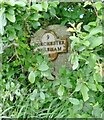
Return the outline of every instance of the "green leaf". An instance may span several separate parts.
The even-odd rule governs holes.
[[[46,13],[48,8],[48,3],[49,2],[45,1],[43,3],[42,1],[42,6],[45,11]]]
[[[14,15],[7,13],[6,12],[6,16],[9,21],[14,23],[15,21],[15,15]]]
[[[28,80],[32,83],[36,82],[35,81],[36,76],[35,72],[31,71],[28,77]]]
[[[15,4],[21,7],[25,7],[26,5],[26,3],[22,1],[16,1]]]
[[[43,76],[50,80],[54,80],[54,78],[49,70],[47,71],[45,71],[41,72],[41,76]]]
[[[15,0],[9,0],[7,1],[6,2],[6,3],[12,6],[16,5],[15,4]]]
[[[97,88],[100,92],[104,92],[104,89],[101,85],[97,84],[96,86]]]
[[[51,6],[50,11],[51,16],[56,16],[56,10],[52,7]]]
[[[95,81],[98,82],[102,82],[102,75],[101,77],[100,73],[94,73],[94,77],[93,75]]]
[[[88,83],[88,86],[91,90],[96,91],[97,91],[96,85],[92,83]]]
[[[90,22],[89,21],[88,26],[94,26],[94,28],[97,24],[97,22],[95,20],[94,22]]]
[[[74,98],[69,98],[69,100],[72,104],[77,105],[80,103],[78,99]]]
[[[37,20],[42,16],[40,14],[36,13],[34,15],[33,13],[30,17],[31,20],[39,21]]]
[[[92,67],[93,69],[96,65],[97,56],[95,54],[91,53],[90,52],[90,56],[88,58],[88,64],[90,68]]]
[[[58,89],[57,93],[59,96],[63,96],[64,92],[64,86],[60,85]]]
[[[95,35],[99,33],[103,33],[102,28],[102,26],[98,26],[100,27],[96,27],[91,30],[89,36],[91,36]]]
[[[95,1],[94,6],[95,6],[97,10],[100,10],[103,6],[102,2],[100,1],[96,2]]]
[[[84,83],[81,88],[81,92],[83,97],[83,100],[86,101],[89,99],[88,91],[90,90],[88,88]]]
[[[84,30],[89,32],[90,28],[90,26],[89,25],[85,25],[83,26]]]
[[[82,83],[78,83],[75,89],[76,93],[78,90],[79,92],[82,86]]]
[[[88,41],[90,41],[90,45],[89,49],[93,49],[98,46],[102,44],[103,44],[103,40],[102,37],[93,37],[93,40],[92,38]],[[91,39],[92,39],[92,40],[91,41]]]
[[[92,115],[97,118],[101,118],[101,114],[103,111],[102,107],[101,109],[98,103],[96,104],[95,104],[92,111]]]
[[[45,94],[42,92],[40,92],[40,98],[43,100],[45,100]]]
[[[32,5],[32,8],[36,10],[37,11],[42,11],[42,5],[40,4],[36,4]]]
[[[68,37],[72,40],[77,42],[77,44],[80,40],[78,37],[74,36],[73,36]]]
[[[34,89],[34,90],[30,96],[30,100],[34,101],[37,95],[37,89]]]
[[[40,66],[37,68],[41,71],[47,71],[49,68],[46,62],[44,60],[41,65],[40,63]]]
[[[5,13],[5,8],[1,8],[0,13],[0,34],[3,35],[4,33],[4,26],[5,26],[7,22],[6,19],[5,15],[4,11]]]
[[[57,6],[59,3],[59,1],[51,1],[53,2],[49,2],[50,6],[54,7],[58,7]]]
[[[74,56],[74,60],[72,68],[73,70],[77,69],[79,65],[78,60],[79,62],[78,56]]]
[[[36,22],[33,22],[31,23],[34,29],[38,29],[36,28],[42,25],[40,23],[35,21]]]
[[[90,44],[90,43],[87,39],[85,42],[84,40],[82,44],[88,47]]]

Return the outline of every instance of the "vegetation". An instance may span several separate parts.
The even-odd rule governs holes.
[[[39,3],[33,2],[30,3],[25,0],[21,0],[17,1],[11,0],[6,1],[4,0],[0,0],[0,53],[2,56],[2,67],[0,75],[0,118],[34,118],[32,117],[41,118],[104,118],[104,101],[102,100],[104,95],[104,83],[102,80],[103,76],[102,71],[104,59],[103,60],[104,55],[103,50],[104,50],[102,37],[104,34],[102,30],[102,27],[104,23],[102,18],[103,14],[104,7],[102,1],[92,2],[68,2],[60,3],[56,1],[52,2],[43,1]],[[50,77],[51,77],[49,72],[50,68],[50,63],[47,57],[42,55],[39,53],[34,54],[33,51],[34,48],[30,46],[30,41],[31,37],[39,28],[43,28],[47,26],[53,24],[57,24],[66,25],[70,34],[71,31],[71,35],[69,39],[71,44],[71,54],[69,57],[69,61],[72,67],[68,70],[65,69],[65,67],[60,68],[59,75],[59,79],[50,82]]]

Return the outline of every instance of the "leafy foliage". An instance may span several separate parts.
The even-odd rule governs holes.
[[[103,42],[102,37],[104,34],[102,31],[102,27],[103,23],[102,18],[102,10],[104,10],[103,3],[99,1],[94,3],[87,1],[83,3],[69,3],[49,2],[45,1],[39,3],[33,2],[31,4],[25,0],[17,1],[12,0],[4,1],[0,0],[0,39],[2,39],[2,43],[0,40],[0,47],[3,43],[2,65],[2,69],[0,75],[0,118],[31,118],[35,117],[44,118],[60,118],[64,117],[69,118],[89,118],[94,117],[99,118],[103,118],[104,114],[103,107],[104,109],[104,103],[102,99],[104,95],[104,89],[102,69],[104,60],[102,50]],[[30,39],[34,32],[43,26],[43,28],[51,24],[60,24],[68,26],[68,31],[72,33],[69,39],[71,44],[71,54],[69,57],[69,62],[71,63],[71,67],[68,71],[65,67],[60,68],[59,75],[59,79],[52,81],[53,77],[50,71],[51,64],[49,62],[47,57],[42,55],[39,53],[34,54],[33,49],[30,45]],[[2,53],[2,49],[0,49],[0,53]]]

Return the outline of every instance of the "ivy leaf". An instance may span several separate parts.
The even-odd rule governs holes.
[[[43,62],[42,63],[38,68],[40,71],[47,71],[49,68],[46,62],[45,61]]]
[[[77,105],[80,103],[78,99],[74,98],[69,98],[69,100],[72,104]]]
[[[89,99],[88,93],[89,89],[88,88],[84,83],[81,88],[81,92],[83,97],[83,100],[86,101]]]
[[[15,15],[14,15],[7,13],[6,12],[6,16],[9,21],[14,23],[15,21]]]
[[[64,90],[64,86],[60,85],[58,89],[57,93],[59,96],[63,96]]]
[[[32,83],[36,82],[35,81],[36,76],[35,72],[31,71],[28,77],[28,80]]]

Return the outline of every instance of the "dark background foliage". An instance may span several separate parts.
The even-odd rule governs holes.
[[[92,117],[99,118],[104,116],[103,108],[104,108],[103,100],[104,92],[104,85],[102,81],[103,55],[104,57],[102,45],[103,44],[102,37],[103,34],[102,29],[102,12],[104,8],[102,2],[79,2],[48,2],[32,3],[20,1],[16,2],[11,1],[4,2],[4,1],[0,3],[0,37],[3,43],[2,64],[1,76],[0,85],[0,118],[34,118],[32,117],[46,118],[50,117],[51,118],[64,118],[62,117],[71,118],[87,118]],[[42,55],[39,53],[34,54],[33,51],[34,47],[30,47],[30,41],[32,36],[38,29],[43,28],[49,25],[54,25],[52,24],[57,24],[64,25],[68,27],[68,31],[72,33],[70,37],[71,47],[71,54],[68,61],[72,64],[72,68],[68,70],[65,68],[60,68],[59,75],[59,79],[50,82],[50,74],[49,70],[51,65],[47,57]]]

